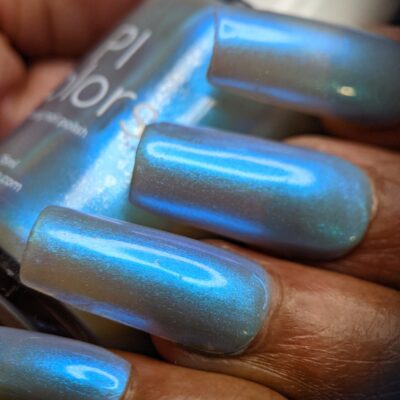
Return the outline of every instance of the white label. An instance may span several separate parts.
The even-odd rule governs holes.
[[[7,153],[0,155],[0,166],[2,166],[8,168],[12,170],[16,168],[20,163],[20,160],[18,160],[14,158],[9,154],[5,154]]]
[[[4,186],[4,187],[8,188],[17,193],[21,191],[23,187],[22,183],[21,183],[17,181],[11,177],[7,175],[0,172],[0,186]]]
[[[87,135],[88,131],[87,127],[81,125],[76,121],[69,119],[58,113],[47,111],[37,111],[30,115],[31,119],[37,122],[45,122],[53,125],[57,127],[65,130],[79,137],[84,139]]]

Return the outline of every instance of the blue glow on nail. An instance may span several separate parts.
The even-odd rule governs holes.
[[[269,26],[253,24],[251,25],[247,22],[243,22],[227,20],[222,17],[220,20],[220,24],[219,31],[221,40],[234,40],[238,39],[238,32],[240,32],[241,39],[250,41],[250,45],[253,43],[265,43],[266,39],[267,39],[269,43],[274,43],[281,51],[285,44],[296,44],[303,39],[299,37],[293,36],[288,26],[275,22],[275,24],[269,24]]]
[[[192,348],[213,353],[234,353],[245,349],[259,332],[265,320],[269,302],[269,278],[263,269],[255,262],[212,246],[183,237],[123,222],[98,218],[67,209],[51,207],[44,211],[33,228],[21,266],[21,279],[23,283],[73,306],[134,327]]]
[[[205,226],[204,222],[208,221],[210,227],[215,226],[223,226],[233,232],[237,230],[250,237],[256,237],[262,235],[268,235],[268,228],[261,223],[254,221],[250,221],[231,214],[228,210],[225,213],[223,209],[214,209],[208,204],[198,205],[194,213],[192,203],[181,202],[177,205],[168,200],[147,196],[142,197],[139,193],[135,195],[135,201],[139,204],[145,204],[148,209],[156,213],[163,214],[172,215],[183,222],[190,221],[191,224]]]
[[[138,264],[154,269],[180,279],[186,282],[200,286],[215,287],[222,287],[226,286],[228,282],[219,272],[203,263],[197,261],[187,257],[183,257],[178,254],[172,254],[169,252],[158,250],[152,246],[143,246],[116,240],[104,239],[98,238],[94,241],[92,237],[88,238],[81,234],[63,231],[52,230],[48,233],[54,238],[67,245],[75,241],[79,242],[81,247],[87,251],[107,257],[111,257],[117,262],[119,260],[127,262],[133,265]],[[143,255],[158,256],[171,262],[189,266],[197,271],[197,274],[201,273],[205,277],[197,278],[189,276],[183,276],[181,272],[177,272],[171,269],[164,268],[157,262],[147,262],[143,259]],[[140,254],[140,257],[135,257],[134,254]]]
[[[166,124],[156,124],[147,128],[138,149],[137,162],[133,176],[131,198],[134,204],[156,213],[287,256],[317,259],[326,259],[338,257],[349,251],[362,240],[370,220],[372,205],[372,191],[369,180],[361,170],[343,160],[326,154],[226,132]]]
[[[395,41],[365,32],[281,14],[263,13],[248,9],[242,10],[232,7],[220,7],[217,12],[217,30],[215,47],[209,71],[209,79],[217,87],[267,103],[320,116],[336,117],[370,125],[397,126],[400,118],[400,103],[397,96],[400,90],[399,80],[392,78],[398,75],[398,66],[400,62],[400,45]],[[379,64],[370,61],[375,59],[380,60]]]
[[[65,370],[68,374],[77,379],[90,382],[96,381],[100,382],[101,386],[108,390],[114,390],[118,388],[120,384],[119,379],[112,374],[100,369],[85,365],[68,365]]]
[[[314,183],[315,177],[310,171],[303,168],[301,166],[289,165],[278,160],[264,159],[245,154],[234,154],[231,152],[224,152],[223,149],[215,150],[198,149],[174,143],[166,144],[162,142],[155,142],[148,145],[147,151],[150,155],[162,161],[188,164],[192,167],[218,174],[222,173],[233,178],[261,181],[280,183],[284,182],[290,184],[301,186],[308,186]],[[234,167],[237,161],[249,167],[240,169]],[[262,174],[255,170],[254,165],[257,167],[266,167]],[[218,164],[209,162],[209,159],[222,161]],[[270,173],[266,174],[267,169]]]
[[[130,376],[130,367],[129,363],[106,350],[95,346],[59,337],[0,327],[0,397],[12,400],[32,399],[89,400],[120,400],[127,388]]]

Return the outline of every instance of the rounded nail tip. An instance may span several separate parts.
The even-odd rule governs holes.
[[[40,333],[36,333],[8,328],[0,328],[0,341],[2,345],[0,349],[0,398],[5,399],[34,399],[103,400],[123,400],[123,395],[128,387],[132,373],[131,365],[124,359],[106,350],[96,346],[73,340]]]
[[[211,329],[215,337],[215,332],[219,332],[217,336],[222,340],[217,341],[211,339],[206,343],[197,340],[190,343],[180,342],[186,348],[200,353],[204,353],[215,356],[236,356],[245,352],[253,343],[262,331],[268,317],[270,309],[271,298],[271,279],[267,273],[262,267],[258,265],[258,271],[255,271],[253,287],[255,294],[254,305],[241,312],[239,317],[232,320],[226,325],[225,329],[221,330],[221,325],[217,325]],[[203,339],[202,335],[197,339]]]

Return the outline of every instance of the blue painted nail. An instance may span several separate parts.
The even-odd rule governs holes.
[[[217,14],[217,24],[215,45],[209,73],[209,80],[215,85],[250,98],[312,114],[333,116],[367,124],[394,124],[400,122],[400,79],[398,79],[400,60],[400,44],[396,41],[368,33],[325,24],[319,22],[283,15],[245,10],[235,8],[221,7]]]
[[[213,353],[235,353],[247,347],[260,330],[266,315],[269,301],[269,281],[263,269],[257,264],[247,259],[204,243],[152,229],[122,222],[98,218],[64,208],[52,207],[43,211],[32,231],[21,265],[21,278],[24,284],[76,307],[137,328],[192,348]]]
[[[368,178],[359,168],[339,158],[326,154],[265,140],[214,130],[165,124],[156,124],[148,127],[138,148],[131,192],[131,200],[139,207],[273,252],[283,256],[314,259],[330,259],[342,256],[350,251],[362,240],[370,221],[373,198],[371,186]]]
[[[110,352],[99,347],[63,338],[9,328],[0,327],[0,398],[10,400],[48,400],[52,399],[63,400],[121,400],[127,388],[131,368],[128,362]]]

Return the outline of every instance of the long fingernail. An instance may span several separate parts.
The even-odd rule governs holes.
[[[96,218],[67,209],[51,207],[42,213],[32,231],[21,265],[21,280],[27,285],[76,307],[120,322],[195,349],[217,353],[235,353],[246,347],[258,333],[266,315],[268,303],[268,279],[263,269],[256,263],[210,245],[156,230],[122,222]]]
[[[121,400],[127,388],[131,370],[130,364],[126,361],[110,352],[99,347],[68,339],[9,328],[0,327],[0,398],[10,400],[50,399],[81,400]]]
[[[361,170],[346,161],[326,154],[247,136],[200,128],[191,128],[166,124],[156,124],[148,127],[143,136],[137,152],[130,199],[138,206],[201,228],[263,248],[284,256],[314,259],[330,259],[344,255],[361,241],[367,229],[371,215],[372,201],[372,191],[369,180]]]
[[[217,22],[215,46],[209,73],[209,80],[214,84],[232,91],[255,99],[316,115],[327,115],[364,123],[387,124],[400,122],[400,79],[398,79],[400,60],[400,43],[378,36],[308,20],[283,15],[224,7],[217,10]]]

